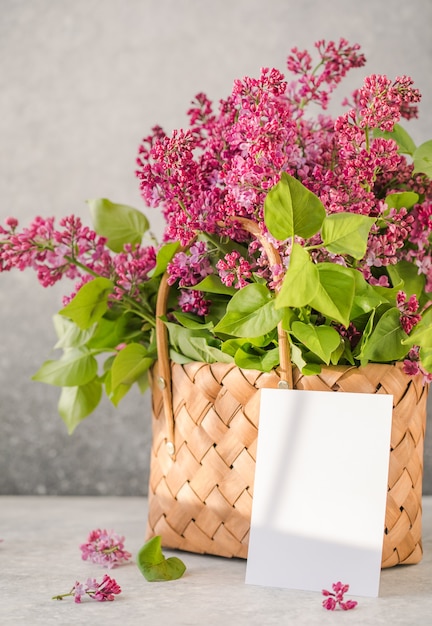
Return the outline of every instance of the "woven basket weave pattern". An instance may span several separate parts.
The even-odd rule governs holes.
[[[147,536],[161,535],[164,547],[231,557],[247,557],[252,502],[259,415],[259,388],[276,388],[280,378],[276,372],[266,373],[242,369],[230,364],[189,363],[182,365],[171,363],[172,399],[176,456],[175,460],[166,452],[167,432],[162,393],[157,386],[158,363],[153,371],[152,397],[153,401],[153,438],[149,492],[149,511]],[[401,365],[370,364],[362,368],[339,366],[326,368],[318,376],[303,376],[294,369],[294,386],[299,389],[393,394],[394,399],[388,491],[382,561],[383,568],[403,563],[417,563],[422,558],[421,535],[421,508],[424,435],[425,431],[427,387],[423,386],[420,376],[411,379],[402,372]],[[364,454],[367,463],[367,449]]]

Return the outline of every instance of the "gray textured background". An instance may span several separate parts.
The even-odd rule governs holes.
[[[292,46],[312,49],[315,40],[344,38],[361,44],[368,61],[366,68],[354,70],[342,86],[343,95],[351,93],[368,73],[410,74],[423,94],[419,120],[407,126],[418,144],[432,137],[431,36],[432,4],[431,0],[388,0],[379,4],[376,0],[334,0],[330,2],[301,0],[0,0],[0,219],[13,214],[25,225],[35,214],[61,216],[77,212],[87,224],[86,198],[103,197],[143,208],[134,174],[137,145],[156,122],[169,131],[184,124],[190,99],[203,90],[215,101],[230,94],[233,78],[258,74],[261,66],[285,68],[285,60]],[[107,401],[69,437],[56,410],[58,390],[29,380],[49,352],[55,340],[50,318],[61,306],[61,297],[69,288],[66,284],[44,291],[29,272],[1,275],[0,281],[0,494],[87,494],[134,495],[146,493],[149,449],[149,395],[130,394],[116,411]],[[424,490],[432,494],[432,427],[428,428]],[[161,219],[155,212],[151,217],[156,234],[161,232]]]

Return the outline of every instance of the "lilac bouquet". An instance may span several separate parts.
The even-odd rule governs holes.
[[[136,171],[145,205],[162,210],[166,225],[161,245],[149,236],[149,223],[142,211],[102,199],[88,202],[94,229],[87,228],[76,215],[65,219],[55,228],[54,219],[36,218],[30,226],[19,231],[17,220],[9,217],[0,229],[0,271],[32,267],[45,287],[66,276],[77,282],[54,320],[61,357],[45,362],[33,378],[62,388],[58,409],[70,431],[96,408],[103,390],[116,405],[135,382],[144,391],[148,372],[157,358],[155,339],[156,298],[163,274],[172,287],[164,320],[169,333],[170,357],[175,361],[232,362],[243,368],[268,371],[279,366],[278,326],[288,333],[292,363],[305,374],[318,373],[323,364],[363,365],[369,362],[402,362],[407,374],[423,373],[426,384],[432,379],[432,245],[432,140],[417,147],[400,122],[417,116],[420,94],[408,76],[370,75],[343,105],[347,110],[335,119],[325,114],[331,94],[349,70],[366,64],[358,46],[341,39],[339,43],[319,41],[315,46],[316,60],[307,52],[294,48],[286,61],[291,81],[276,69],[262,69],[260,77],[235,80],[232,93],[215,107],[203,93],[197,95],[189,111],[189,128],[168,135],[157,125],[140,146]],[[106,357],[100,369],[100,354]]]

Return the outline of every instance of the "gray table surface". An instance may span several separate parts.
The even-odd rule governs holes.
[[[148,624],[160,626],[175,625],[206,625],[265,626],[286,624],[305,625],[347,624],[376,625],[382,624],[419,626],[432,624],[432,495],[424,498],[423,523],[424,558],[420,564],[386,569],[381,572],[380,594],[378,598],[357,598],[359,605],[350,612],[328,612],[321,607],[322,596],[318,593],[259,587],[244,584],[246,561],[203,556],[182,552],[176,553],[186,563],[187,571],[181,580],[161,583],[147,583],[133,562],[109,571],[82,560],[79,545],[85,541],[89,531],[95,528],[113,529],[126,537],[125,546],[135,557],[144,540],[147,500],[142,498],[1,496],[0,502],[0,570],[0,625],[5,626],[25,625],[38,626],[84,624],[91,626],[118,624],[129,626]],[[122,587],[122,594],[113,602],[98,603],[90,600],[78,605],[70,598],[61,601],[50,600],[53,595],[68,591],[76,580],[84,581],[89,577],[101,578],[105,571],[113,575]],[[167,556],[174,553],[165,550]]]

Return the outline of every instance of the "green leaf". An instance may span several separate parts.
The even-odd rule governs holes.
[[[369,313],[375,308],[388,300],[378,291],[376,287],[369,284],[365,279],[360,271],[354,269],[353,273],[355,280],[355,292],[350,317],[352,321],[365,313]]]
[[[369,232],[376,219],[367,216],[351,213],[340,212],[327,216],[323,221],[321,233],[324,245],[329,252],[343,255],[348,254],[356,259],[360,259],[365,256]]]
[[[419,355],[422,366],[427,372],[432,373],[432,349],[426,349],[421,347],[420,350]]]
[[[275,340],[277,340],[277,334],[271,333],[268,334],[251,338],[234,338],[224,341],[221,346],[221,351],[234,357],[238,349],[246,350],[245,346],[250,345],[254,349],[258,347],[262,353],[262,349],[267,347],[270,345],[275,345]]]
[[[307,376],[312,375],[319,375],[322,370],[322,368],[320,364],[316,363],[306,363],[302,370],[302,373]]]
[[[319,287],[310,303],[311,306],[325,316],[341,323],[347,327],[350,321],[350,315],[355,293],[355,279],[354,272],[356,271],[337,264],[329,263],[321,263],[316,265],[318,271],[319,281]]]
[[[432,178],[432,140],[429,140],[419,146],[415,151],[413,157],[414,165],[414,169],[413,174],[421,173],[425,174],[430,178]]]
[[[417,193],[409,191],[404,192],[397,192],[387,195],[384,201],[389,209],[394,209],[399,210],[402,208],[410,209],[412,207],[417,203],[419,199],[419,195]]]
[[[50,384],[55,386],[68,387],[79,386],[84,385],[94,379],[97,373],[97,361],[85,347],[66,349],[62,357],[58,360],[50,360],[45,362],[32,378],[33,380]]]
[[[179,323],[186,328],[193,330],[212,330],[214,326],[212,322],[203,323],[199,317],[193,314],[189,313],[184,313],[180,311],[176,311],[172,313],[172,314]]]
[[[350,352],[349,344],[348,340],[345,344],[344,339],[340,338],[339,344],[336,348],[331,354],[330,359],[330,363],[333,365],[338,365],[340,359],[344,354],[345,356],[348,348]]]
[[[370,361],[379,362],[400,361],[405,357],[409,350],[409,346],[404,345],[404,340],[408,338],[400,325],[400,313],[397,308],[393,307],[383,313],[367,339],[362,345],[361,350],[359,355],[361,359],[366,359]]]
[[[398,286],[406,293],[408,297],[413,294],[415,294],[419,300],[424,291],[425,283],[425,278],[424,274],[418,274],[418,267],[414,264],[404,260],[400,260],[396,265],[390,265],[386,268],[393,285]]]
[[[155,536],[144,544],[144,545],[139,551],[137,557],[137,566],[148,582],[157,582],[173,580],[181,578],[186,570],[184,563],[178,557],[170,557],[166,559],[163,554],[161,548],[161,536]]]
[[[218,333],[242,337],[250,337],[259,336],[272,330],[277,326],[283,314],[275,309],[275,301],[272,294],[265,285],[259,284],[250,284],[238,291],[228,303],[225,315],[216,326],[214,330]]]
[[[290,263],[285,276],[280,290],[276,298],[276,308],[287,307],[302,307],[308,304],[312,300],[319,288],[319,279],[317,266],[311,260],[308,252],[299,243],[293,243],[290,259]]]
[[[426,349],[432,349],[432,307],[430,307],[424,313],[421,320],[413,329],[403,342],[404,345],[412,346],[417,345]]]
[[[127,322],[124,315],[114,321],[106,319],[105,317],[101,318],[96,325],[95,331],[87,343],[87,348],[95,350],[111,350],[117,347],[121,342],[122,344],[127,334]]]
[[[149,389],[150,383],[149,379],[148,372],[146,372],[140,376],[137,380],[136,382],[140,391],[142,394]]]
[[[180,242],[169,242],[160,247],[156,255],[156,265],[151,272],[148,274],[153,277],[159,276],[165,272],[169,263],[172,259],[178,250],[180,246]]]
[[[93,224],[95,231],[101,236],[107,239],[107,245],[113,252],[122,252],[126,243],[132,245],[141,244],[144,233],[148,230],[149,226],[148,220],[142,212],[130,206],[114,203],[107,199],[93,199],[87,201],[89,206]]]
[[[95,332],[96,328],[96,324],[85,330],[81,330],[72,320],[58,314],[53,316],[53,321],[55,330],[58,340],[54,347],[55,349],[62,348],[79,347],[85,345],[91,338]]]
[[[305,360],[303,353],[300,347],[293,343],[291,345],[291,359],[293,364],[305,375],[313,375],[321,373],[321,365],[317,363],[310,363]]]
[[[186,328],[173,323],[165,321],[169,334],[170,344],[176,352],[189,360],[212,363],[219,361],[230,363],[232,362],[232,358],[220,350],[220,341],[207,331],[195,329]]]
[[[208,363],[214,363],[218,362],[231,363],[232,359],[219,348],[216,346],[210,344],[208,339],[204,337],[197,337],[191,336],[190,341],[191,349],[193,349],[198,358],[194,359]]]
[[[381,131],[378,129],[373,129],[373,137],[383,137],[386,139],[393,139],[397,143],[399,148],[399,152],[405,154],[413,155],[416,149],[416,146],[410,135],[408,133],[403,127],[398,124],[395,124],[392,132],[386,131]]]
[[[308,364],[303,357],[302,349],[294,343],[291,343],[290,348],[290,355],[292,363],[299,369],[299,371],[303,372],[303,368]]]
[[[332,353],[337,349],[341,342],[340,334],[335,329],[325,325],[319,326],[315,326],[311,324],[305,324],[302,322],[294,322],[292,326],[292,332],[296,338],[312,352],[318,356],[328,365],[331,359]]]
[[[85,284],[81,287],[76,295],[59,313],[73,320],[78,327],[83,330],[87,329],[100,319],[107,310],[108,306],[107,304],[109,295],[112,291],[114,285],[108,278],[98,277]]]
[[[247,350],[239,347],[235,354],[235,362],[238,367],[245,369],[254,369],[259,371],[268,372],[280,364],[280,356],[279,349],[277,348],[265,351],[260,355],[252,350]]]
[[[105,375],[104,379],[105,389],[106,394],[109,399],[114,406],[117,407],[122,398],[131,390],[132,384],[118,384],[114,390],[112,387],[112,373],[111,368]]]
[[[174,362],[182,365],[183,364],[193,362],[194,360],[178,352],[171,348],[169,350],[169,358]]]
[[[264,205],[264,217],[267,228],[276,239],[283,240],[296,235],[306,239],[311,237],[318,232],[325,217],[325,209],[319,198],[309,190],[297,179],[283,172],[280,180],[267,194]]]
[[[225,341],[221,344],[221,348],[222,352],[231,356],[234,358],[236,353],[238,349],[242,347],[248,340],[243,338],[233,338]]]
[[[401,278],[399,284],[394,284],[393,287],[385,287],[378,285],[374,285],[374,289],[378,295],[382,296],[384,302],[390,303],[394,304],[398,291],[403,288],[403,282]],[[386,270],[389,268],[387,266]]]
[[[58,404],[58,409],[59,413],[66,425],[70,435],[75,429],[82,420],[95,410],[101,400],[102,392],[102,386],[100,382],[95,379],[85,385],[70,387],[63,387]]]
[[[119,385],[132,385],[145,372],[150,368],[154,361],[154,358],[150,357],[148,351],[143,345],[136,343],[131,343],[118,352],[112,364],[111,371],[111,386],[113,393]]]
[[[218,276],[214,274],[210,274],[201,281],[195,285],[188,288],[193,290],[197,290],[209,293],[224,294],[229,295],[233,295],[238,291],[236,288],[225,285]]]

